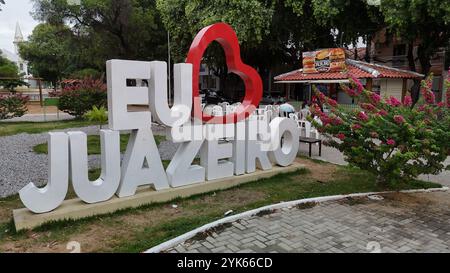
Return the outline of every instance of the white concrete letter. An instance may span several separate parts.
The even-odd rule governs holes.
[[[64,200],[66,196],[68,188],[69,170],[69,141],[67,133],[49,133],[48,150],[49,159],[48,170],[48,181],[46,186],[42,188],[35,187],[34,183],[30,183],[20,190],[19,193],[20,198],[25,206],[33,212],[38,213],[43,213],[51,211],[57,208]]]
[[[107,63],[107,78],[108,100],[108,106],[109,128],[115,130],[128,130],[137,129],[151,125],[151,111],[128,112],[128,105],[132,104],[137,105],[149,105],[148,92],[148,87],[144,86],[127,86],[127,79],[147,80],[150,79],[150,62],[118,60],[109,60]]]
[[[299,147],[299,142],[300,130],[297,126],[295,121],[289,118],[284,118],[276,117],[270,124],[271,137],[272,147],[272,151],[269,152],[269,157],[271,161],[281,166],[285,167],[291,165],[294,161],[297,155]]]
[[[235,136],[233,142],[233,153],[232,160],[234,164],[234,174],[236,175],[240,175],[245,174],[246,168],[246,130],[245,121],[241,121],[235,124]]]
[[[150,126],[148,126],[137,130],[133,130],[131,133],[125,156],[123,160],[122,169],[122,174],[121,183],[117,192],[119,197],[131,196],[135,194],[137,187],[143,185],[153,184],[155,190],[159,190],[169,188],[168,180],[165,172],[162,163],[154,137]]]
[[[71,173],[72,183],[75,191],[79,198],[88,203],[93,203],[105,201],[111,198],[117,190],[120,182],[120,136],[118,131],[106,130],[100,130],[101,148],[101,177],[94,181],[89,181],[88,174],[87,135],[83,132],[69,132]]]
[[[247,138],[246,153],[246,169],[247,173],[252,173],[256,171],[256,167],[263,170],[268,170],[272,168],[272,165],[268,157],[268,153],[262,149],[263,142],[259,139],[258,124],[259,121],[255,119],[249,118],[247,121],[247,135],[246,140]]]
[[[211,127],[215,126],[215,129],[210,128],[206,128],[205,132],[209,132],[218,137],[213,140],[210,134],[210,138],[206,137],[206,140],[201,150],[201,164],[206,170],[206,179],[211,180],[234,176],[233,175],[234,171],[234,163],[224,159],[228,159],[232,157],[233,150],[232,143],[219,143],[219,139],[225,137],[235,137],[232,135],[225,135],[227,134],[231,134],[230,130],[225,130],[226,126],[223,126],[223,124],[208,124],[204,126]],[[221,132],[223,135],[219,135]]]
[[[165,62],[155,61],[150,63],[151,67],[151,75],[149,85],[149,106],[155,120],[170,127],[175,127],[180,126],[190,120],[192,105],[192,64],[174,64],[174,105],[170,109],[167,99],[168,90],[167,85],[167,63]]]

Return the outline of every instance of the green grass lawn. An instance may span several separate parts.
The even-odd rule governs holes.
[[[81,120],[66,120],[62,121],[40,122],[0,122],[0,136],[6,136],[24,133],[34,134],[41,133],[53,130],[62,129],[82,127],[93,125],[97,125],[94,123],[89,121]]]
[[[306,169],[287,174],[280,174],[271,178],[245,184],[231,189],[198,195],[165,203],[151,204],[135,209],[128,209],[106,215],[93,217],[76,221],[64,221],[47,224],[32,231],[15,233],[10,216],[11,209],[23,207],[16,196],[0,200],[0,252],[7,251],[43,251],[66,252],[65,246],[67,242],[75,240],[81,243],[83,252],[139,252],[205,224],[223,217],[224,212],[232,210],[236,213],[275,203],[312,197],[360,192],[382,191],[389,189],[379,187],[371,174],[354,168],[337,166],[325,163],[318,164],[308,160],[309,166],[313,166],[316,171],[312,172]],[[441,187],[437,184],[419,181],[415,181],[406,185],[396,185],[393,190]],[[99,170],[94,170],[89,173],[92,180],[99,176]],[[317,177],[317,168],[322,168],[321,177]],[[73,198],[72,190],[67,198]],[[173,208],[170,204],[177,204],[178,208]],[[299,161],[307,162],[306,158]],[[323,173],[328,173],[325,179]],[[49,249],[49,244],[54,246]]]
[[[88,135],[87,140],[88,154],[90,155],[101,154],[101,150],[100,139],[99,135]],[[33,151],[39,154],[47,154],[48,152],[48,145],[47,143],[43,143],[37,145],[33,147]],[[120,150],[122,153],[125,152],[129,139],[129,134],[122,134],[120,137]],[[155,141],[158,146],[163,140],[164,142],[166,137],[162,136],[155,135]]]

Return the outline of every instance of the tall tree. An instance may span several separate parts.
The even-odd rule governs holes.
[[[166,56],[167,44],[167,36],[158,13],[155,7],[155,0],[82,0],[79,5],[74,5],[65,0],[34,0],[34,10],[33,15],[35,19],[53,24],[68,23],[73,31],[83,43],[88,55],[87,59],[94,59],[95,64],[104,67],[104,62],[108,59],[114,58],[147,60],[160,59]]]
[[[400,38],[405,40],[408,44],[418,43],[418,48],[417,53],[421,68],[421,72],[426,75],[430,72],[431,66],[431,57],[439,49],[448,45],[450,38],[450,6],[448,1],[428,0],[381,0],[381,9],[384,15],[387,26]],[[415,70],[414,59],[410,64],[410,69]]]
[[[55,89],[57,81],[58,81],[71,70],[71,39],[73,34],[68,27],[61,25],[39,24],[33,31],[28,41],[19,44],[19,52],[23,59],[29,61],[30,69],[34,75],[45,79],[54,83]]]
[[[14,92],[16,87],[26,85],[28,84],[24,82],[17,66],[15,63],[3,57],[0,49],[0,86],[10,91],[10,92]]]
[[[172,41],[171,51],[178,62],[184,60],[194,35],[202,28],[210,24],[218,22],[225,22],[231,25],[236,31],[241,43],[242,55],[246,62],[258,68],[262,76],[269,70],[280,65],[285,65],[289,70],[300,66],[301,53],[306,50],[312,50],[318,48],[339,46],[354,43],[361,36],[366,36],[378,26],[379,13],[378,9],[367,5],[365,0],[350,1],[346,0],[254,0],[244,1],[222,0],[218,1],[200,0],[157,0],[157,7],[160,12],[166,27],[170,32]],[[205,52],[204,61],[214,63],[220,68],[223,64],[223,55],[220,51],[220,47],[214,44]],[[339,30],[341,40],[333,36],[332,29]],[[222,72],[226,73],[226,69],[218,69]]]
[[[1,5],[5,5],[5,1],[4,0],[0,0],[0,12],[2,10]]]
[[[428,0],[381,0],[381,9],[384,15],[387,26],[400,38],[404,40],[409,45],[408,62],[411,70],[416,71],[416,67],[413,52],[413,44],[418,45],[417,50],[417,55],[420,65],[421,74],[428,75],[431,69],[431,57],[441,48],[449,45],[450,35],[450,6],[448,1]],[[419,88],[412,88],[412,96],[415,102],[419,97]],[[418,86],[418,80],[415,85]]]

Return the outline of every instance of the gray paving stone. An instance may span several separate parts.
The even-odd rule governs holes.
[[[202,253],[221,252],[251,253],[256,252],[276,253],[283,252],[312,252],[349,253],[358,252],[367,253],[373,250],[368,243],[378,243],[382,252],[390,253],[407,252],[450,252],[450,209],[449,205],[421,206],[416,206],[400,201],[386,199],[382,201],[369,201],[351,205],[341,201],[327,202],[320,204],[313,208],[303,210],[295,208],[280,210],[272,214],[261,217],[256,216],[240,220],[218,234],[214,234],[202,240],[179,245],[165,252],[198,252]],[[439,194],[450,199],[450,193],[429,193],[429,195]]]

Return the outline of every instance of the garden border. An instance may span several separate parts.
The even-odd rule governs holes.
[[[220,225],[234,222],[240,219],[247,218],[254,216],[262,211],[273,210],[292,207],[296,206],[300,204],[309,203],[313,202],[318,203],[340,200],[346,198],[357,197],[361,197],[380,194],[393,193],[399,192],[402,193],[425,193],[443,191],[448,191],[450,187],[443,187],[441,188],[422,189],[393,191],[373,192],[363,193],[356,193],[344,195],[338,195],[318,197],[302,199],[293,201],[283,202],[262,207],[227,217],[215,221],[197,228],[193,230],[144,251],[144,253],[158,253],[178,245],[192,238],[198,234],[206,231]]]

